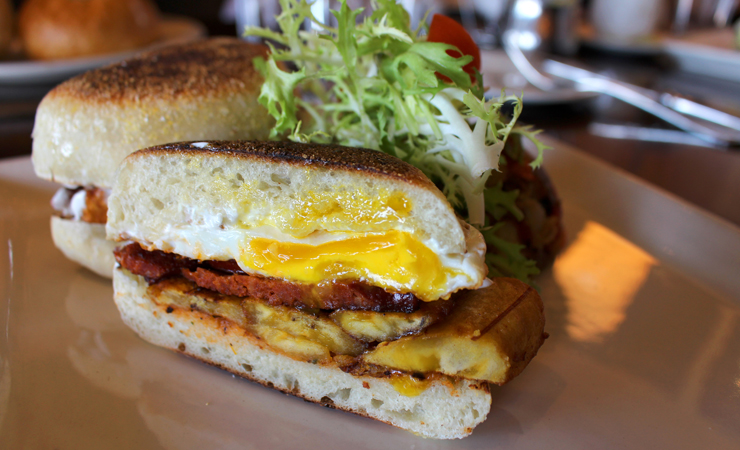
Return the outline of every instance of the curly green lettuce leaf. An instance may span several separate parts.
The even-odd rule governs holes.
[[[487,213],[491,214],[496,221],[501,220],[506,214],[510,214],[518,221],[524,220],[524,213],[516,206],[516,201],[519,195],[519,190],[513,190],[507,191],[503,189],[503,182],[500,182],[494,186],[487,188],[484,193],[485,206]]]
[[[533,169],[540,168],[543,161],[544,151],[552,148],[535,137],[543,131],[541,130],[533,130],[531,125],[526,126],[520,126],[513,129],[512,132],[528,139],[537,148],[537,155],[530,164]]]
[[[527,259],[522,253],[524,246],[520,244],[510,242],[496,235],[496,231],[504,224],[499,223],[489,227],[485,227],[480,229],[487,243],[494,245],[497,251],[486,253],[486,262],[489,268],[489,276],[506,276],[513,277],[523,280],[530,280],[531,277],[541,273],[536,265],[535,261]]]
[[[271,132],[270,138],[275,138],[281,129],[294,129],[300,127],[297,117],[297,104],[291,100],[294,96],[294,91],[298,83],[305,79],[305,68],[295,72],[287,72],[280,69],[272,58],[266,61],[258,57],[254,62],[256,68],[264,75],[265,79],[258,100],[278,122]]]

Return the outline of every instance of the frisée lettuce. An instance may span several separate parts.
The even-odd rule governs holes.
[[[419,168],[436,183],[459,213],[483,232],[489,246],[497,250],[491,254],[492,273],[513,276],[525,280],[538,271],[534,263],[521,256],[522,246],[496,238],[495,225],[487,221],[486,208],[517,213],[515,194],[486,189],[486,183],[493,169],[497,171],[506,140],[517,134],[535,141],[538,154],[531,165],[539,166],[545,146],[538,142],[530,129],[515,125],[523,107],[519,98],[504,95],[488,100],[484,97],[480,73],[475,84],[462,68],[472,60],[471,56],[453,57],[446,52],[457,48],[446,44],[424,41],[423,25],[412,31],[407,11],[393,0],[375,0],[372,10],[352,9],[342,0],[339,10],[332,11],[337,27],[324,24],[314,16],[308,0],[279,0],[283,11],[276,19],[281,31],[249,26],[244,34],[265,38],[272,50],[268,58],[254,60],[265,79],[259,99],[276,121],[270,138],[286,138],[299,142],[331,143],[375,149],[394,155]],[[501,113],[507,102],[514,107],[508,116]]]

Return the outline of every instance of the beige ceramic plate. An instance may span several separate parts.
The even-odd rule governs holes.
[[[731,28],[724,28],[720,29],[698,30],[676,38],[666,39],[664,43],[666,52],[674,59],[680,69],[689,72],[723,79],[735,82],[740,82],[740,52],[736,43],[735,31]]]
[[[52,185],[35,180],[28,158],[0,162],[0,415],[0,448],[7,449],[348,449],[680,449],[739,449],[740,439],[740,231],[560,144],[548,154],[546,165],[563,198],[569,243],[553,267],[538,280],[546,306],[550,338],[527,370],[507,386],[493,388],[493,406],[488,419],[466,440],[450,442],[426,440],[375,421],[309,404],[143,342],[122,324],[113,305],[110,283],[67,261],[52,245],[48,229]]]

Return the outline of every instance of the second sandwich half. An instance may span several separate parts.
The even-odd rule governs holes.
[[[194,139],[265,139],[274,122],[257,100],[263,79],[252,63],[253,58],[266,55],[267,48],[232,38],[213,38],[154,49],[120,62],[85,72],[62,83],[47,94],[38,107],[34,123],[32,160],[37,177],[63,184],[51,201],[56,212],[51,219],[51,232],[54,243],[67,257],[102,276],[110,278],[114,263],[112,253],[114,245],[105,239],[107,199],[118,165],[129,154],[139,149],[163,143]]]

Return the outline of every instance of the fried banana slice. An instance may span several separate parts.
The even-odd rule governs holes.
[[[365,342],[380,342],[394,340],[400,337],[418,333],[441,320],[447,315],[454,305],[454,300],[439,300],[434,302],[423,303],[419,309],[412,313],[342,310],[333,312],[330,316],[337,324],[353,337]]]
[[[271,347],[295,359],[314,362],[329,362],[334,354],[357,356],[363,352],[367,344],[355,339],[325,315],[315,315],[291,308],[264,304],[258,300],[217,294],[200,289],[193,283],[182,278],[164,279],[149,287],[147,294],[149,298],[158,303],[189,309],[195,309],[214,316],[228,319],[242,327],[250,334],[262,340]],[[161,295],[164,290],[168,295]]]

